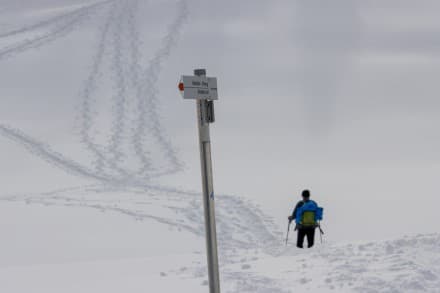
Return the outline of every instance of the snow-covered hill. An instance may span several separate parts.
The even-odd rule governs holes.
[[[184,0],[172,1],[112,0],[100,1],[58,0],[18,1],[0,1],[0,174],[3,179],[0,194],[0,293],[53,292],[207,292],[207,285],[202,198],[198,191],[199,177],[193,107],[176,103],[178,96],[173,79],[160,83],[160,78],[192,12],[199,3]],[[285,247],[285,231],[268,206],[259,205],[255,200],[221,191],[228,188],[222,186],[216,197],[216,206],[222,286],[224,292],[440,292],[440,234],[413,235],[372,242],[341,243],[327,240],[308,250],[296,250],[292,230],[289,245]],[[257,133],[255,138],[233,144],[225,141],[223,155],[214,156],[214,162],[232,165],[236,172],[232,176],[240,187],[246,183],[256,189],[262,186],[258,181],[268,181],[265,202],[283,206],[273,189],[278,179],[291,183],[292,173],[261,167],[274,151],[272,139],[268,139],[281,123],[275,122],[263,136],[259,124],[248,131]],[[254,34],[255,26],[244,27],[244,32],[238,32],[232,27],[220,25],[222,33],[233,39],[236,33]],[[430,222],[437,209],[435,205],[425,204],[427,217],[414,219],[414,223]],[[231,151],[249,156],[247,164],[240,164],[225,155]],[[187,61],[174,59],[172,78],[178,77]],[[242,112],[226,101],[229,113],[242,118]],[[335,204],[339,211],[359,213],[364,211]],[[340,232],[352,223],[342,223],[348,215],[340,212]],[[198,57],[189,50],[183,53],[193,63]],[[285,160],[283,146],[279,145],[279,160]],[[224,82],[233,88],[235,81],[224,76]],[[227,131],[235,126],[223,116]],[[349,64],[344,56],[331,62]],[[222,56],[217,56],[217,69],[222,67]],[[376,212],[380,214],[389,207],[378,206]],[[254,167],[254,176],[242,175]],[[378,216],[367,221],[382,221]],[[279,109],[277,105],[275,116],[280,118]],[[186,118],[169,121],[173,116]],[[424,226],[424,231],[437,229]],[[192,40],[199,47],[201,40]],[[432,195],[426,202],[434,202]],[[339,204],[345,199],[335,199]]]
[[[35,292],[120,292],[124,290],[135,292],[150,290],[165,292],[180,290],[184,292],[205,292],[207,287],[202,215],[200,197],[197,193],[185,192],[153,185],[144,190],[131,190],[98,186],[86,186],[78,189],[60,190],[44,194],[15,196],[2,199],[2,229],[6,238],[3,244],[0,284],[3,292],[25,292],[31,288]],[[236,196],[218,196],[219,244],[223,292],[437,292],[440,287],[440,235],[414,235],[388,241],[348,243],[319,243],[311,250],[297,250],[292,239],[286,248],[282,235],[260,209]],[[18,223],[15,229],[28,229],[32,231],[11,231],[7,221]],[[31,239],[41,234],[42,239]],[[31,254],[42,254],[41,259]]]

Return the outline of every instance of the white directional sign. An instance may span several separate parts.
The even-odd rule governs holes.
[[[181,77],[179,85],[179,89],[184,99],[212,100],[218,100],[217,83],[217,78],[212,77],[200,76],[187,76],[185,75]]]

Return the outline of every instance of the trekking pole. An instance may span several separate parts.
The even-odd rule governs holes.
[[[291,221],[289,220],[287,231],[286,240],[286,247],[288,243],[288,240],[290,228]]]
[[[322,236],[324,233],[321,227],[319,221],[318,223],[318,227],[320,232],[320,236],[321,244],[323,243],[323,239]]]

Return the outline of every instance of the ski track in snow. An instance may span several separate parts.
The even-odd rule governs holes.
[[[70,12],[55,16],[49,19],[38,22],[31,25],[26,25],[20,28],[5,32],[0,33],[0,38],[6,38],[21,34],[30,32],[47,27],[48,26],[60,23],[64,23],[68,19],[72,17],[80,15],[84,12],[90,11],[90,9],[94,9],[114,1],[116,0],[106,0],[108,1],[103,1],[80,8]]]
[[[133,138],[133,142],[137,151],[138,155],[142,155],[144,148],[144,139],[147,129],[151,132],[165,153],[166,157],[169,158],[171,165],[170,169],[154,175],[161,176],[172,174],[183,170],[183,165],[179,159],[175,150],[170,141],[165,134],[158,111],[159,105],[159,101],[157,97],[157,83],[162,69],[163,63],[170,54],[180,34],[181,29],[187,18],[188,10],[186,1],[179,1],[177,8],[178,13],[174,22],[169,26],[168,31],[162,41],[162,45],[151,60],[148,67],[141,76],[141,81],[138,85],[138,93],[137,97],[138,103],[138,107],[137,126]],[[149,125],[148,129],[146,126],[147,122]],[[145,171],[143,168],[140,173]],[[146,121],[148,116],[148,122]]]
[[[23,40],[7,46],[0,49],[0,61],[7,58],[10,58],[16,55],[31,49],[36,49],[67,35],[79,27],[79,25],[85,21],[94,13],[96,9],[112,1],[104,1],[78,9],[73,12],[68,13],[63,16],[56,17],[49,20],[40,22],[36,24],[24,27],[20,29],[8,32],[2,34],[0,38],[4,39],[6,38],[24,33],[37,31],[43,28],[48,27],[46,32],[38,34],[31,38],[26,38]]]
[[[37,44],[36,40],[56,39],[57,34],[63,31],[67,33],[73,30],[73,23],[80,17],[84,17],[93,9],[105,4],[113,2],[106,23],[101,31],[101,39],[98,45],[97,54],[94,59],[90,76],[86,81],[82,96],[81,117],[82,121],[80,133],[82,141],[86,147],[94,156],[94,170],[75,162],[52,150],[49,146],[14,128],[2,124],[1,134],[23,146],[32,153],[36,154],[44,160],[66,171],[71,174],[106,182],[113,181],[119,184],[126,179],[128,171],[118,168],[115,162],[107,158],[104,148],[92,141],[90,132],[94,124],[93,116],[94,112],[92,95],[97,85],[106,48],[110,47],[108,39],[112,29],[116,11],[120,8],[121,1],[105,1],[78,10],[66,15],[75,17],[74,22],[70,21],[60,27],[56,27],[54,31],[45,35],[29,40],[24,40],[20,49],[3,51],[3,54],[21,53],[23,48],[34,47],[45,43]],[[178,28],[181,24],[182,15],[187,14],[184,8],[177,17],[177,21],[171,26],[171,30],[165,37],[166,42],[154,59],[160,61],[156,66],[162,62],[169,53],[178,33]],[[139,122],[147,122],[150,114],[152,114],[156,131],[156,137],[159,142],[163,144],[169,141],[161,134],[157,133],[161,127],[156,108],[152,111],[141,112]],[[16,34],[29,31],[33,28],[38,28],[47,24],[55,23],[57,25],[62,22],[60,17],[35,24],[9,33]],[[139,43],[135,27],[130,29],[130,35],[135,38],[130,43],[137,46],[130,51],[134,62],[139,62]],[[125,18],[130,19],[135,15],[134,11],[137,7],[138,0],[125,1],[126,5],[130,4],[131,9],[130,13],[125,13]],[[140,137],[135,137],[134,142],[137,156],[144,148]],[[118,130],[123,128],[124,113],[120,113],[113,127]],[[112,171],[117,170],[124,177],[117,177],[104,170],[105,163],[110,164]],[[125,184],[134,184],[147,178],[143,177],[138,180],[134,179],[126,180]],[[151,164],[143,154],[142,161],[148,163],[143,166],[144,170]],[[172,146],[169,142],[165,147],[166,153],[171,153]],[[137,89],[138,95],[138,100],[144,99],[142,90]],[[174,152],[170,158],[171,162],[178,162]],[[131,28],[136,23],[133,19],[129,24]],[[122,61],[115,57],[115,65]],[[121,35],[116,29],[113,36]],[[120,142],[116,141],[113,146],[118,147]],[[139,86],[139,82],[135,80],[132,82]],[[122,74],[116,70],[118,77]],[[156,70],[155,80],[159,74]],[[131,68],[139,67],[138,63]],[[132,76],[138,76],[135,71]],[[145,134],[142,129],[141,135]],[[121,41],[116,39],[115,43]],[[117,100],[118,105],[122,103]],[[159,175],[168,174],[165,172]]]
[[[163,224],[167,224],[172,228],[192,233],[198,236],[204,236],[204,230],[202,196],[198,193],[165,186],[139,183],[140,185],[128,188],[121,185],[95,185],[57,190],[40,194],[30,194],[3,196],[0,200],[17,201],[25,201],[29,203],[39,203],[47,205],[61,205],[89,207],[105,211],[111,211],[126,214],[138,219],[154,219]],[[217,202],[218,212],[218,229],[221,241],[225,251],[232,251],[236,248],[249,249],[268,248],[270,243],[279,242],[283,234],[271,232],[276,230],[272,220],[261,212],[258,208],[251,203],[236,196],[226,195],[220,195]],[[161,211],[165,211],[170,214],[164,217],[159,216]],[[154,209],[150,210],[152,205]]]
[[[130,0],[128,1],[115,3],[104,27],[100,33],[101,37],[91,74],[86,82],[85,90],[82,95],[81,124],[81,134],[83,142],[94,156],[97,172],[104,174],[110,170],[118,170],[122,177],[120,181],[131,176],[145,180],[181,171],[183,166],[170,140],[166,135],[158,111],[158,100],[156,90],[156,85],[161,70],[162,64],[169,55],[179,36],[181,27],[186,19],[187,10],[185,1],[180,2],[177,16],[163,39],[163,44],[144,71],[140,65],[140,48],[139,33],[136,27],[138,0]],[[114,85],[116,93],[113,99],[114,118],[107,148],[92,141],[91,132],[95,122],[93,117],[96,112],[93,108],[94,101],[93,94],[97,86],[104,57],[104,51],[109,47],[113,47],[112,65]],[[135,172],[118,167],[118,162],[130,155],[122,152],[121,148],[123,143],[125,126],[127,118],[127,93],[130,85],[135,94],[135,98],[137,105],[137,112],[133,113],[136,118],[134,122],[135,126],[131,139],[131,143],[135,154],[141,163],[140,169]],[[164,153],[171,166],[162,170],[155,170],[147,148],[145,144],[148,134],[154,138]],[[128,59],[132,59],[127,75],[123,63],[129,63]],[[130,47],[127,51],[122,42],[126,38]],[[113,41],[109,42],[107,34],[112,34]],[[123,31],[129,31],[126,36]],[[120,12],[115,18],[116,11]],[[109,152],[113,157],[107,156]]]
[[[101,180],[111,178],[119,182],[147,180],[151,177],[157,177],[181,171],[183,165],[180,161],[169,139],[165,134],[158,111],[158,103],[156,85],[163,63],[170,53],[171,49],[175,44],[187,14],[186,1],[180,1],[176,18],[163,39],[163,43],[150,62],[148,66],[144,71],[138,64],[129,67],[135,71],[127,75],[137,79],[130,81],[135,85],[136,96],[138,107],[135,130],[131,140],[136,154],[142,163],[140,170],[134,173],[118,166],[118,160],[128,154],[122,154],[119,149],[121,143],[125,121],[126,82],[124,78],[123,57],[123,50],[121,42],[123,21],[128,22],[129,30],[130,44],[135,47],[131,48],[131,56],[133,63],[140,61],[140,44],[135,26],[136,9],[138,4],[138,0],[106,1],[91,5],[66,14],[62,17],[57,17],[4,34],[5,36],[28,32],[46,26],[53,25],[52,29],[45,34],[21,41],[0,51],[0,59],[12,56],[32,48],[36,48],[71,32],[97,7],[113,2],[106,23],[100,32],[101,37],[93,63],[91,73],[85,84],[81,96],[82,100],[80,113],[81,125],[81,141],[91,153],[94,158],[92,162],[95,169],[94,171],[81,172],[82,177],[93,172],[91,178]],[[92,140],[92,132],[96,111],[93,107],[95,101],[93,94],[98,85],[105,52],[112,44],[114,49],[113,64],[117,93],[113,98],[115,114],[109,146],[105,147]],[[162,170],[153,170],[152,161],[146,154],[145,140],[147,133],[153,136],[163,151],[171,166]],[[59,155],[47,147],[44,152],[38,152],[41,156],[54,152],[45,160],[53,162],[55,157],[59,158],[56,165],[60,166],[62,160]],[[22,141],[21,145],[27,145],[27,149],[39,144],[34,138],[34,145],[28,143],[31,136],[27,135],[27,140]],[[72,165],[70,160],[63,165],[63,169],[69,169]],[[5,126],[3,133],[14,129]],[[138,175],[135,180],[126,180],[130,177]],[[21,136],[15,135],[14,140],[19,140]],[[109,39],[111,33],[113,38],[113,44]],[[78,174],[77,170],[69,173]],[[113,172],[119,173],[117,177]],[[143,75],[139,76],[142,69]],[[119,17],[115,17],[119,11]],[[17,133],[23,133],[16,129]]]
[[[92,139],[91,129],[92,129],[94,122],[94,117],[95,112],[93,106],[96,102],[92,97],[98,85],[99,77],[101,73],[101,68],[106,50],[107,39],[109,38],[110,30],[112,22],[115,16],[115,12],[117,8],[117,2],[114,2],[110,8],[104,25],[100,29],[100,36],[96,54],[94,57],[90,74],[84,84],[84,88],[80,96],[81,100],[81,107],[80,111],[81,125],[80,131],[81,141],[89,152],[93,155],[94,159],[93,164],[98,174],[104,174],[104,163],[106,159],[105,157],[99,149],[100,146],[95,143]]]
[[[114,2],[105,18],[105,22],[99,31],[99,40],[96,50],[91,71],[88,78],[85,82],[83,91],[80,96],[82,102],[79,112],[81,141],[94,158],[94,166],[97,172],[104,175],[109,174],[115,171],[119,176],[119,181],[127,180],[130,175],[128,171],[118,165],[124,155],[120,150],[122,137],[126,122],[125,105],[127,99],[123,65],[125,61],[123,58],[123,22],[126,17],[126,11],[130,1]],[[95,116],[98,112],[95,105],[97,102],[95,95],[96,89],[98,88],[100,79],[104,73],[102,69],[105,57],[107,51],[111,52],[112,78],[114,82],[114,96],[112,97],[114,117],[112,124],[109,140],[107,145],[101,145],[92,139],[93,135],[92,131],[95,126]]]
[[[23,147],[31,153],[54,166],[60,168],[70,174],[87,178],[91,178],[100,181],[111,181],[112,177],[104,177],[72,160],[67,158],[61,154],[54,151],[47,145],[28,136],[19,130],[6,125],[0,125],[0,135],[10,139]]]
[[[86,14],[82,14],[76,16],[69,21],[59,25],[52,29],[47,33],[34,37],[30,39],[25,39],[25,40],[12,45],[8,45],[0,50],[0,60],[4,59],[9,58],[15,55],[23,52],[30,49],[35,49],[42,46],[47,43],[51,42],[67,34],[72,31],[76,24],[84,20]]]
[[[29,204],[40,204],[46,206],[62,206],[95,209],[102,212],[110,212],[122,214],[138,220],[156,221],[178,231],[191,233],[203,239],[204,235],[203,200],[201,194],[176,188],[165,186],[146,184],[128,188],[123,185],[119,186],[106,184],[100,184],[80,187],[66,188],[40,194],[19,194],[0,197],[0,201],[19,202],[25,202]],[[271,219],[250,202],[236,196],[226,195],[217,195],[217,226],[221,267],[242,262],[243,251],[263,251],[268,254],[275,255],[279,253],[279,243],[281,243],[282,235],[276,228]],[[228,283],[233,283],[244,292],[251,292],[257,283],[265,284],[265,288],[272,288],[274,292],[285,292],[277,287],[277,282],[266,277],[256,275],[248,282],[244,282],[238,277],[241,273],[231,273],[224,276]],[[192,277],[204,279],[206,275],[206,266],[202,264],[188,270]],[[244,290],[247,286],[250,286],[248,291]]]
[[[130,57],[130,68],[129,72],[131,85],[134,90],[134,94],[136,98],[138,108],[143,105],[141,81],[140,76],[142,70],[141,63],[141,56],[140,45],[141,45],[137,21],[138,17],[137,13],[139,5],[139,0],[135,0],[128,16],[128,40],[130,47],[129,51]],[[138,113],[132,113],[137,117],[133,122],[136,126],[134,129],[131,139],[133,150],[141,163],[141,167],[137,172],[137,174],[142,175],[148,171],[153,172],[155,171],[150,155],[150,151],[141,143],[142,139],[146,139],[141,137],[143,131],[138,131],[146,124],[146,112],[143,116],[141,111]]]
[[[126,125],[126,116],[127,88],[124,68],[124,64],[127,62],[124,55],[125,51],[123,45],[125,43],[124,34],[125,28],[124,26],[129,7],[129,0],[124,2],[113,24],[114,28],[112,37],[113,47],[113,63],[112,65],[113,69],[114,89],[113,104],[114,120],[112,123],[112,129],[109,142],[108,143],[108,149],[109,153],[113,154],[113,158],[108,161],[113,162],[111,167],[118,168],[117,164],[122,161],[123,157],[122,151],[120,148]],[[129,176],[127,172],[123,172],[127,177]]]

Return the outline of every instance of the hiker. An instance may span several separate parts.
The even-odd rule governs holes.
[[[297,241],[297,248],[303,248],[304,238],[307,237],[308,249],[314,245],[315,229],[319,226],[319,222],[322,218],[323,209],[319,207],[316,202],[310,199],[310,191],[305,189],[302,193],[302,200],[298,202],[291,216],[288,217],[289,225],[292,221],[296,222],[295,230],[298,230]]]

